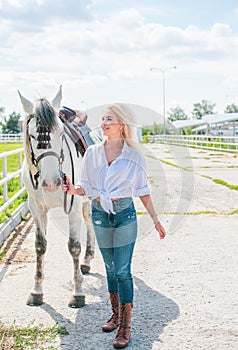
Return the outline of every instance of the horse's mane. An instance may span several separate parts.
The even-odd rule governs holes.
[[[41,126],[46,127],[51,131],[53,130],[57,123],[56,120],[56,116],[55,111],[53,107],[50,103],[46,98],[41,98],[35,101],[35,115],[37,119],[38,123],[40,123]]]

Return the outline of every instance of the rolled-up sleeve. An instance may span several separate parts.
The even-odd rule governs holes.
[[[136,175],[134,185],[134,196],[137,197],[143,196],[151,193],[150,186],[149,188],[147,177],[146,167],[144,158],[141,159],[141,164],[137,164]]]

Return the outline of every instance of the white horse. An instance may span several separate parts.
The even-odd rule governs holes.
[[[60,85],[59,90],[51,104],[47,99],[43,98],[36,100],[34,104],[22,96],[18,91],[26,116],[24,124],[24,143],[25,159],[23,167],[23,178],[28,194],[29,207],[36,227],[35,237],[36,263],[35,283],[33,288],[27,301],[27,305],[41,305],[43,302],[43,285],[44,273],[43,269],[44,255],[46,251],[47,242],[46,238],[47,226],[47,216],[49,209],[57,207],[63,207],[68,215],[69,225],[69,234],[68,249],[73,258],[74,272],[73,278],[74,282],[73,294],[68,306],[78,308],[85,304],[85,296],[82,289],[83,276],[79,264],[79,258],[81,250],[81,209],[87,226],[87,244],[83,266],[88,273],[90,266],[90,261],[94,256],[95,238],[91,222],[90,209],[88,201],[84,202],[81,208],[81,201],[79,196],[69,197],[62,190],[61,184],[65,173],[77,181],[79,173],[82,156],[75,147],[75,143],[69,130],[57,115],[60,105],[62,97],[62,90]]]

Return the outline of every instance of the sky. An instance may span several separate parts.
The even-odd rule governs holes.
[[[53,98],[58,88],[62,83],[63,91],[63,104],[72,108],[89,109],[97,106],[116,102],[140,105],[163,114],[163,69],[165,85],[165,109],[166,113],[172,108],[181,107],[190,119],[193,104],[205,99],[215,104],[215,112],[222,113],[227,105],[233,103],[238,104],[238,2],[234,0],[197,0],[193,1],[183,0],[72,0],[0,0],[0,106],[5,108],[6,113],[23,112],[17,92],[18,89],[27,98],[31,100],[41,97]],[[146,117],[139,122],[147,125],[153,120]],[[157,69],[150,70],[151,66]]]

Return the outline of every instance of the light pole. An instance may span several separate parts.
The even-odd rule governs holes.
[[[176,66],[172,66],[164,68],[154,67],[150,67],[150,71],[157,70],[158,70],[162,73],[163,91],[163,135],[165,135],[166,129],[166,109],[165,92],[165,72],[170,69],[176,69]]]

